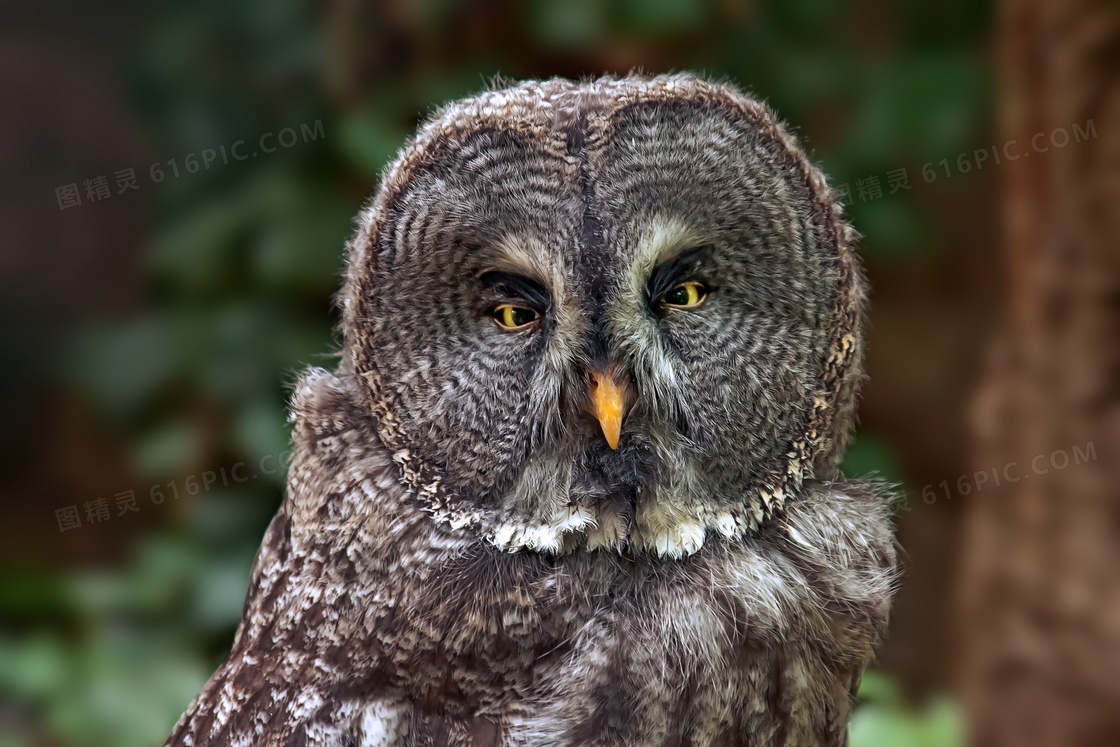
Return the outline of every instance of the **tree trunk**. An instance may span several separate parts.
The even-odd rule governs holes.
[[[1002,123],[998,142],[1007,286],[1000,334],[994,342],[973,410],[978,471],[964,480],[974,488],[967,519],[959,611],[960,681],[971,744],[987,747],[1011,745],[1120,745],[1120,196],[1120,5],[1114,0],[1003,0],[998,31]]]

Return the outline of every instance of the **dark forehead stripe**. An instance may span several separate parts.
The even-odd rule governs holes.
[[[610,260],[610,248],[606,247],[603,226],[588,165],[588,142],[590,134],[589,116],[601,113],[601,102],[581,100],[563,113],[567,124],[563,125],[568,157],[578,162],[578,188],[581,206],[580,224],[574,250],[579,259],[572,269],[580,275],[578,287],[581,291],[576,298],[590,324],[588,337],[585,341],[593,367],[605,367],[610,357],[605,329],[606,317],[605,311],[609,274],[613,264]]]
[[[578,250],[581,258],[580,267],[592,267],[601,264],[600,256],[603,246],[603,234],[602,225],[594,199],[594,192],[588,171],[587,158],[588,123],[586,112],[581,112],[577,122],[569,126],[566,133],[567,151],[569,156],[579,160],[579,190],[582,203],[582,219]],[[586,279],[594,301],[601,303],[603,295],[604,280],[601,272],[591,272]]]

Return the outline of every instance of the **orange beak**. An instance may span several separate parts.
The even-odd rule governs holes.
[[[622,422],[630,407],[632,398],[632,389],[629,378],[624,376],[621,383],[616,380],[612,367],[605,372],[593,371],[590,376],[591,403],[595,415],[600,423],[604,435],[612,450],[617,449],[620,438]]]

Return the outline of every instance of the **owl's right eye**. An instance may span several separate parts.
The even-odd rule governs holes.
[[[498,326],[507,331],[518,331],[529,328],[540,319],[540,313],[533,309],[506,303],[495,306],[490,312]]]

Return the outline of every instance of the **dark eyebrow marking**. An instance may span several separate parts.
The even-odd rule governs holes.
[[[709,257],[713,249],[712,245],[708,244],[687,249],[655,267],[651,273],[646,285],[647,297],[647,302],[651,302],[668,292],[680,281],[692,278],[687,277],[696,270],[697,265]]]
[[[528,277],[514,273],[501,271],[490,271],[482,274],[479,279],[482,288],[497,296],[502,300],[509,301],[523,300],[527,302],[539,311],[543,311],[549,308],[551,301],[549,292],[542,284]]]

